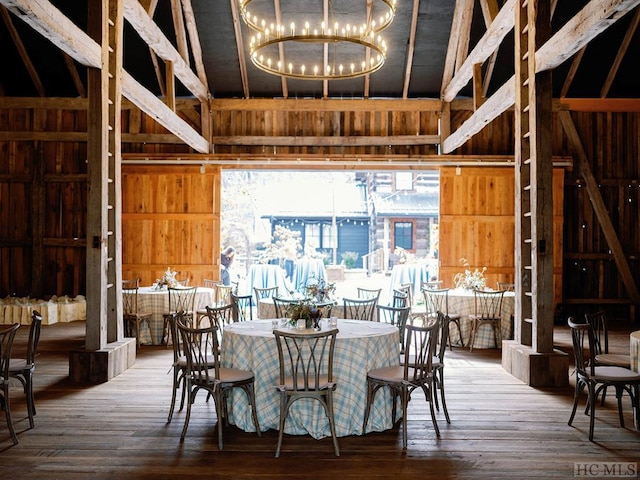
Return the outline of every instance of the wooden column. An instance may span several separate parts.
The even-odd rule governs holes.
[[[516,288],[515,340],[503,343],[502,366],[508,371],[531,386],[563,386],[568,384],[568,355],[553,348],[554,294],[553,255],[553,168],[551,147],[552,141],[552,86],[550,69],[536,74],[535,56],[537,48],[545,43],[551,36],[550,0],[519,2],[515,10],[515,46],[516,84],[515,98],[516,220],[515,238]]]
[[[87,255],[87,305],[86,340],[84,349],[70,352],[70,379],[75,382],[101,383],[107,381],[133,365],[136,353],[136,343],[134,339],[123,339],[121,284],[120,167],[121,54],[123,21],[122,4],[117,0],[89,1],[88,32],[101,46],[101,68],[88,68],[88,136]]]

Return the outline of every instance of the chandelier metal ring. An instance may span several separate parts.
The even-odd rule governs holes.
[[[396,7],[396,0],[378,0],[374,2],[378,7],[383,6],[386,12],[374,20],[372,5],[367,10],[367,19],[359,25],[348,23],[341,25],[337,22],[328,23],[328,12],[324,11],[324,21],[312,25],[306,20],[301,28],[292,22],[285,28],[282,16],[290,21],[292,15],[286,16],[278,12],[277,16],[283,23],[277,23],[252,14],[248,8],[255,0],[239,0],[239,7],[243,21],[252,33],[249,45],[249,52],[252,63],[258,68],[268,73],[296,79],[323,80],[348,79],[370,74],[380,69],[386,60],[387,50],[386,42],[380,34],[394,19]],[[313,55],[305,51],[300,60],[295,59],[296,46],[303,43],[324,44],[323,53],[316,56],[317,60],[313,61]]]

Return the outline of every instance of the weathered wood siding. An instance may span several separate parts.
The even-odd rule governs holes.
[[[19,108],[0,99],[0,295],[75,295],[85,293],[86,203],[86,99],[30,99],[27,107]],[[211,198],[215,204],[219,174],[218,167],[207,166],[204,176],[197,165],[169,173],[166,167],[148,166],[144,174],[127,164],[122,171],[126,174],[124,252],[126,276],[142,276],[144,284],[153,281],[168,266],[192,276],[194,284],[206,274],[217,275],[218,228],[219,216],[216,207],[205,209]],[[563,208],[554,200],[556,233],[555,251],[562,251],[562,257],[555,257],[556,280],[562,274],[561,295],[556,282],[556,293],[574,316],[580,316],[582,310],[604,307],[615,317],[626,317],[628,297],[577,170],[568,169],[565,186],[556,192],[564,193]],[[320,100],[315,108],[293,110],[286,101],[277,109],[271,100],[266,108],[228,107],[223,99],[212,104],[213,136],[307,135],[312,136],[433,135],[438,132],[438,111],[367,109],[368,102],[345,102],[345,111],[329,111]],[[640,138],[640,113],[571,112],[602,195],[632,271],[640,272]],[[503,179],[483,189],[481,178],[468,178],[474,191],[455,184],[455,170],[442,178],[450,183],[456,196],[468,197],[474,204],[456,204],[443,198],[443,229],[449,214],[449,232],[441,231],[440,250],[443,274],[451,277],[460,269],[459,258],[465,256],[476,266],[487,266],[491,284],[499,278],[510,281],[512,247],[498,250],[465,237],[464,244],[449,240],[445,235],[461,236],[459,224],[467,223],[480,237],[499,224],[500,230],[491,237],[505,243],[513,234],[513,220],[504,219],[513,211],[513,183]],[[123,113],[123,153],[170,154],[193,153],[149,117],[127,104]],[[259,147],[216,145],[215,153],[309,153],[405,155],[437,153],[435,145],[353,146],[310,147],[298,146]],[[497,118],[455,152],[472,160],[486,155],[513,155],[513,120],[511,111]],[[561,127],[554,116],[553,155],[565,157],[571,154]],[[177,104],[182,117],[197,128],[198,109],[182,99]],[[452,131],[472,113],[468,110],[451,110]],[[179,201],[164,205],[158,196],[160,189],[179,196]],[[150,245],[157,245],[160,250],[152,255]],[[457,250],[445,253],[445,244]],[[196,242],[194,251],[184,245]],[[482,169],[479,173],[486,177],[490,171]],[[463,177],[471,170],[463,166]]]
[[[439,273],[445,287],[454,287],[454,276],[468,268],[471,272],[486,268],[485,276],[489,287],[496,288],[498,282],[514,282],[515,196],[515,169],[509,167],[487,168],[463,167],[458,175],[455,168],[442,168],[440,186],[440,210]],[[562,299],[563,178],[564,169],[554,169],[554,289],[556,303],[560,303]],[[468,263],[468,267],[463,266],[463,258]]]
[[[214,279],[219,278],[219,238],[220,224],[219,203],[220,167],[210,167],[202,174],[199,167],[153,167],[125,165],[122,170],[122,184],[123,278],[140,278],[143,285],[151,285],[169,267],[176,272],[179,279],[189,278],[191,285],[202,285],[205,278]]]

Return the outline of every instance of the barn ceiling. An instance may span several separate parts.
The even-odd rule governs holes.
[[[234,28],[234,0],[144,0],[142,6],[177,50],[184,51],[177,39],[182,35],[186,38],[188,65],[204,82],[213,98],[440,98],[447,64],[455,59],[454,51],[471,52],[487,30],[487,24],[507,2],[492,0],[458,0],[458,7],[454,0],[397,0],[396,18],[385,32],[389,55],[384,66],[368,77],[329,81],[287,80],[262,72],[249,61],[247,27],[240,21],[239,39]],[[8,97],[86,97],[86,67],[68,55],[14,13],[28,1],[0,0],[2,17],[0,24],[3,66],[0,70],[0,95]],[[639,7],[634,7],[593,38],[587,46],[570,56],[553,70],[554,97],[597,98],[639,98],[640,80],[633,69],[640,54],[640,34],[637,30]],[[140,29],[125,20],[124,68],[143,86],[158,97],[166,94],[165,63],[152,54],[147,43],[139,34]],[[514,39],[512,30],[506,36],[495,54],[483,64],[484,94],[487,98],[514,74],[513,47]],[[33,1],[56,8],[86,33],[87,2],[78,0]],[[589,3],[602,0],[552,1],[553,14],[552,31],[557,32]],[[328,5],[337,11],[345,4],[366,4],[367,0],[295,0],[301,11],[320,11]],[[177,81],[176,96],[193,96],[193,92]],[[456,96],[472,97],[470,80]],[[189,29],[191,20],[196,23],[197,36]],[[280,0],[274,3],[286,4],[288,0]],[[456,7],[463,13],[456,17]]]

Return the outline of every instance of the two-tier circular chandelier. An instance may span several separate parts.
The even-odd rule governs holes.
[[[387,53],[387,44],[380,33],[394,20],[397,0],[357,0],[343,1],[341,6],[334,0],[325,0],[323,8],[316,14],[303,13],[300,0],[238,0],[241,15],[251,34],[249,45],[250,58],[255,66],[268,73],[295,79],[328,80],[353,78],[373,73],[383,66]]]

